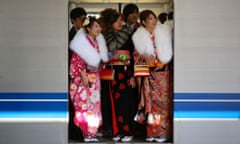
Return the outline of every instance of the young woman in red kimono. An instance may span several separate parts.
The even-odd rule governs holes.
[[[75,112],[74,118],[74,122],[82,131],[85,142],[94,142],[98,141],[96,134],[98,129],[102,122],[100,99],[100,80],[99,73],[100,65],[101,61],[107,62],[108,60],[106,43],[101,33],[101,28],[96,19],[92,17],[90,17],[84,20],[84,28],[79,31],[70,43],[70,47],[74,52],[72,56],[70,68],[71,79],[70,88],[70,92],[71,100],[73,104]]]
[[[139,92],[141,95],[141,102],[139,105],[139,109],[145,108],[146,120],[146,128],[147,134],[146,141],[150,142],[154,141],[158,142],[162,142],[166,141],[169,136],[169,109],[170,103],[168,87],[169,87],[169,80],[168,64],[172,57],[172,48],[171,33],[170,29],[162,28],[157,22],[157,18],[155,14],[150,10],[145,10],[140,13],[140,21],[143,26],[139,27],[132,37],[135,48],[137,55],[135,61],[138,62],[144,63],[150,66],[150,75],[146,76],[138,77],[138,80],[141,92]]]

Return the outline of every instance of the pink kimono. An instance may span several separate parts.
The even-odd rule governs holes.
[[[73,44],[71,45],[74,52],[71,59],[70,70],[71,79],[70,88],[70,94],[71,100],[73,104],[75,113],[74,118],[74,122],[82,131],[84,138],[90,138],[95,137],[98,129],[102,122],[101,110],[100,99],[100,84],[99,69],[98,71],[99,66],[97,65],[94,70],[92,69],[89,70],[88,60],[86,57],[94,58],[90,56],[93,52],[97,54],[101,57],[100,51],[103,50],[99,46],[98,42],[91,39],[85,34],[81,34],[78,38],[73,39]],[[84,86],[80,73],[81,71],[85,71],[87,75],[89,82],[89,87]],[[80,51],[83,50],[88,51],[89,48],[89,53],[85,53]],[[96,59],[96,61],[98,60],[100,59]],[[88,45],[85,44],[88,43]],[[107,58],[107,52],[106,55]]]

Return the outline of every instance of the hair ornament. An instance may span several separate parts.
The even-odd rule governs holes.
[[[89,17],[86,17],[82,25],[83,25],[83,27],[87,26],[90,22]]]

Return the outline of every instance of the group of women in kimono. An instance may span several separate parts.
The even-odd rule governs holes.
[[[98,142],[97,134],[100,126],[111,123],[112,136],[114,141],[128,142],[132,140],[135,132],[135,123],[134,118],[140,109],[142,110],[146,121],[143,123],[146,127],[146,142],[163,142],[167,140],[169,136],[169,105],[170,101],[169,97],[168,64],[172,58],[172,49],[171,30],[167,28],[162,27],[153,11],[149,10],[144,10],[140,12],[138,8],[135,4],[129,4],[124,7],[123,14],[112,8],[107,8],[100,12],[100,18],[86,17],[82,22],[82,27],[73,38],[70,43],[70,48],[73,52],[70,63],[70,85],[69,89],[71,101],[74,108],[74,124],[80,128],[85,142]],[[134,64],[149,65],[149,75],[139,76],[134,76]],[[110,69],[114,70],[114,79],[110,80],[101,80],[100,71],[106,69]],[[120,55],[123,50],[125,55]],[[140,23],[136,22],[140,19]]]

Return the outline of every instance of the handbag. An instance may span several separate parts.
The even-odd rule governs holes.
[[[138,110],[135,116],[134,117],[134,121],[140,124],[145,124],[147,119],[146,117],[148,116],[145,114],[145,111],[143,107],[142,109]]]
[[[160,124],[161,117],[160,114],[146,113],[145,113],[144,109],[142,109],[138,110],[138,111],[134,117],[134,121],[135,121],[140,124],[146,124],[150,125],[159,126]]]
[[[149,76],[150,74],[150,70],[148,65],[134,65],[134,76]]]
[[[114,80],[114,77],[115,73],[114,69],[104,69],[100,70],[99,74],[100,72],[100,79],[103,80]]]
[[[161,115],[156,113],[155,114],[153,113],[149,113],[147,117],[147,124],[151,125],[158,126],[160,125]]]
[[[134,76],[149,76],[150,74],[150,69],[148,65],[144,64],[137,64],[138,60],[139,62],[140,56],[141,55],[139,55],[134,65]]]

